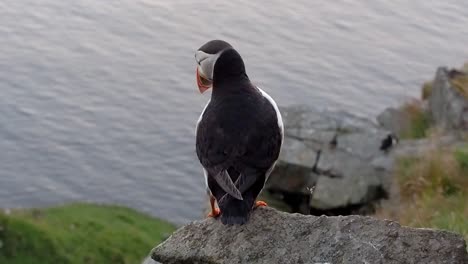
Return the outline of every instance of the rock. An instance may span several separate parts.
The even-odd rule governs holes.
[[[285,142],[277,165],[266,185],[266,190],[283,193],[287,198],[292,194],[302,194],[305,198],[301,200],[306,202],[312,211],[320,213],[350,207],[367,205],[372,202],[386,197],[386,191],[389,187],[389,180],[385,179],[390,176],[393,160],[387,152],[379,150],[382,141],[388,136],[389,132],[378,127],[373,123],[365,119],[343,112],[318,111],[310,107],[302,106],[282,108],[283,117],[285,124]],[[300,212],[307,211],[302,208]]]
[[[151,257],[147,257],[142,263],[143,264],[160,264],[160,262],[154,261]]]
[[[277,164],[275,170],[270,177],[267,184],[267,189],[274,191],[296,193],[309,194],[312,187],[315,186],[317,179],[317,175],[313,173],[312,163],[310,167],[296,164],[292,163],[288,163],[280,160]]]
[[[390,107],[385,109],[383,112],[378,115],[376,119],[379,124],[382,128],[391,132],[399,138],[406,137],[410,134],[411,128],[418,117],[415,111],[420,111],[425,117],[427,112],[428,114],[429,106],[427,100],[418,100],[414,99],[410,101],[397,108]]]
[[[463,96],[460,92],[453,88],[450,82],[450,71],[446,68],[442,67],[438,68],[429,100],[429,108],[432,119],[438,125],[448,130],[457,130],[468,131],[468,99]]]
[[[165,264],[200,263],[216,264],[221,263],[280,263],[284,264],[293,263],[354,263],[385,264],[389,263],[458,264],[468,263],[468,254],[466,250],[466,243],[460,235],[444,231],[403,227],[396,222],[379,220],[370,217],[356,216],[334,217],[318,216],[308,216],[279,212],[270,208],[259,208],[252,215],[251,219],[246,225],[238,226],[223,226],[219,220],[209,219],[194,222],[179,229],[167,240],[152,250],[152,258]]]
[[[400,137],[405,131],[408,128],[411,121],[407,113],[401,108],[398,109],[390,107],[390,108],[385,109],[382,113],[377,116],[377,120],[380,126],[381,126],[385,129],[390,131],[396,135]]]

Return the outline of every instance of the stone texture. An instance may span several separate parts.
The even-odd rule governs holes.
[[[405,130],[409,125],[411,121],[408,115],[401,108],[399,109],[390,107],[386,109],[381,113],[377,116],[377,120],[380,126],[400,137],[405,131]]]
[[[459,130],[468,131],[468,100],[452,87],[449,80],[449,69],[442,67],[437,70],[431,94],[429,98],[429,108],[432,119],[438,125],[448,130]]]
[[[313,209],[323,211],[352,206],[367,204],[384,197],[390,183],[388,179],[392,167],[393,159],[388,153],[380,150],[381,141],[388,136],[389,132],[378,127],[373,123],[369,121],[345,112],[320,111],[307,106],[295,106],[282,109],[283,118],[285,123],[285,140],[278,164],[267,182],[266,189],[274,192],[295,193],[299,193],[309,197],[309,206]]]
[[[334,217],[321,217],[282,213],[270,208],[259,208],[253,214],[251,220],[244,226],[225,226],[215,219],[208,219],[191,223],[179,229],[167,240],[152,250],[152,258],[165,264],[200,263],[209,263],[213,264],[224,263],[254,263],[263,264],[280,263],[284,264],[295,263],[354,263],[384,264],[388,263],[455,264],[468,263],[468,256],[465,242],[461,236],[450,232],[427,229],[419,229],[402,227],[396,222],[379,220],[369,217],[356,216]]]

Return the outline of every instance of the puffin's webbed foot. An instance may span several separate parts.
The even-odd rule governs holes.
[[[258,202],[257,200],[254,206],[254,209],[260,207],[264,207],[268,206],[266,202],[264,201],[259,200]]]
[[[221,215],[220,209],[216,208],[215,208],[206,216],[209,217],[216,218]]]
[[[221,213],[219,208],[216,208],[215,203],[216,201],[214,196],[210,195],[210,202],[211,212],[206,216],[214,218],[218,217]]]

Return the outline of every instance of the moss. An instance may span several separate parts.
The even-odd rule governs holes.
[[[42,209],[16,210],[9,214],[0,214],[0,263],[20,264],[37,263],[44,264],[53,263],[73,264],[78,263],[120,263],[124,264],[131,263],[138,263],[147,256],[152,247],[163,240],[164,236],[174,230],[174,226],[161,220],[155,219],[130,209],[114,206],[83,204],[71,204],[64,206]]]

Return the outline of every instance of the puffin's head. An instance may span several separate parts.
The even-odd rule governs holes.
[[[198,65],[197,67],[196,74],[197,83],[200,91],[202,93],[211,88],[213,84],[215,63],[223,52],[228,49],[232,49],[232,46],[228,43],[224,41],[220,40],[213,40],[208,42],[202,46],[196,51],[195,55],[195,59]]]

